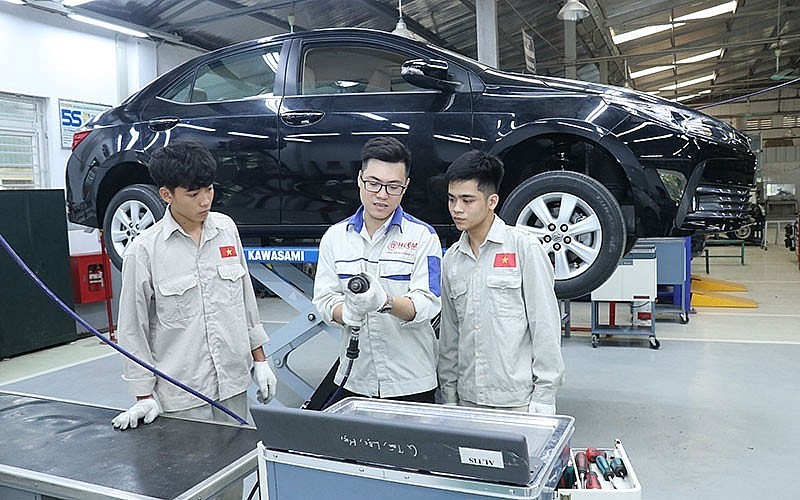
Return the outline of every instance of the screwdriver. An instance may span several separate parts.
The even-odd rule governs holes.
[[[591,462],[596,462],[596,457],[601,456],[606,457],[606,453],[597,449],[590,447],[586,449],[586,455],[587,459]]]
[[[586,478],[586,484],[585,488],[588,489],[602,489],[602,488],[597,475],[594,471],[589,471],[589,472]]]
[[[583,487],[587,479],[588,466],[588,462],[586,454],[584,452],[580,452],[575,455],[575,465],[579,475],[580,479],[580,486]]]
[[[574,468],[572,465],[568,465],[565,469],[562,475],[558,484],[558,489],[570,489],[574,487],[576,481]]]
[[[610,463],[611,468],[615,475],[621,478],[625,478],[627,475],[627,471],[625,466],[620,457],[612,457]]]
[[[613,481],[614,475],[605,456],[601,455],[597,455],[595,461],[595,463],[603,477],[611,483],[613,488],[616,489],[616,486]]]

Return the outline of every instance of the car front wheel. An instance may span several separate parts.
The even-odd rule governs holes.
[[[121,268],[124,255],[131,242],[143,231],[163,217],[166,205],[159,195],[156,188],[152,185],[140,184],[134,184],[119,191],[111,200],[106,210],[104,220],[104,240],[110,259],[117,268]]]
[[[502,207],[500,215],[509,224],[527,226],[540,239],[554,266],[556,295],[561,299],[569,299],[584,296],[605,282],[615,270],[626,246],[626,232],[622,213],[618,203],[608,190],[596,180],[584,174],[568,171],[558,171],[538,174],[521,183],[510,195]]]

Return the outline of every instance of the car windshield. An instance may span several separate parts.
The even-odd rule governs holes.
[[[457,60],[457,61],[475,72],[479,73],[491,68],[491,67],[463,55],[444,48],[428,44],[427,47],[432,50],[446,55],[450,58]]]

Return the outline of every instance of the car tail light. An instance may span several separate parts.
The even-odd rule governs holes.
[[[91,130],[84,131],[79,131],[74,134],[72,139],[72,143],[71,150],[75,150],[80,143],[91,133]]]

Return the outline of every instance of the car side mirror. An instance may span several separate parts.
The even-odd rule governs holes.
[[[418,87],[439,90],[445,92],[455,92],[462,83],[449,78],[448,71],[448,62],[440,60],[430,60],[417,59],[407,61],[402,65],[401,74],[404,80]]]

